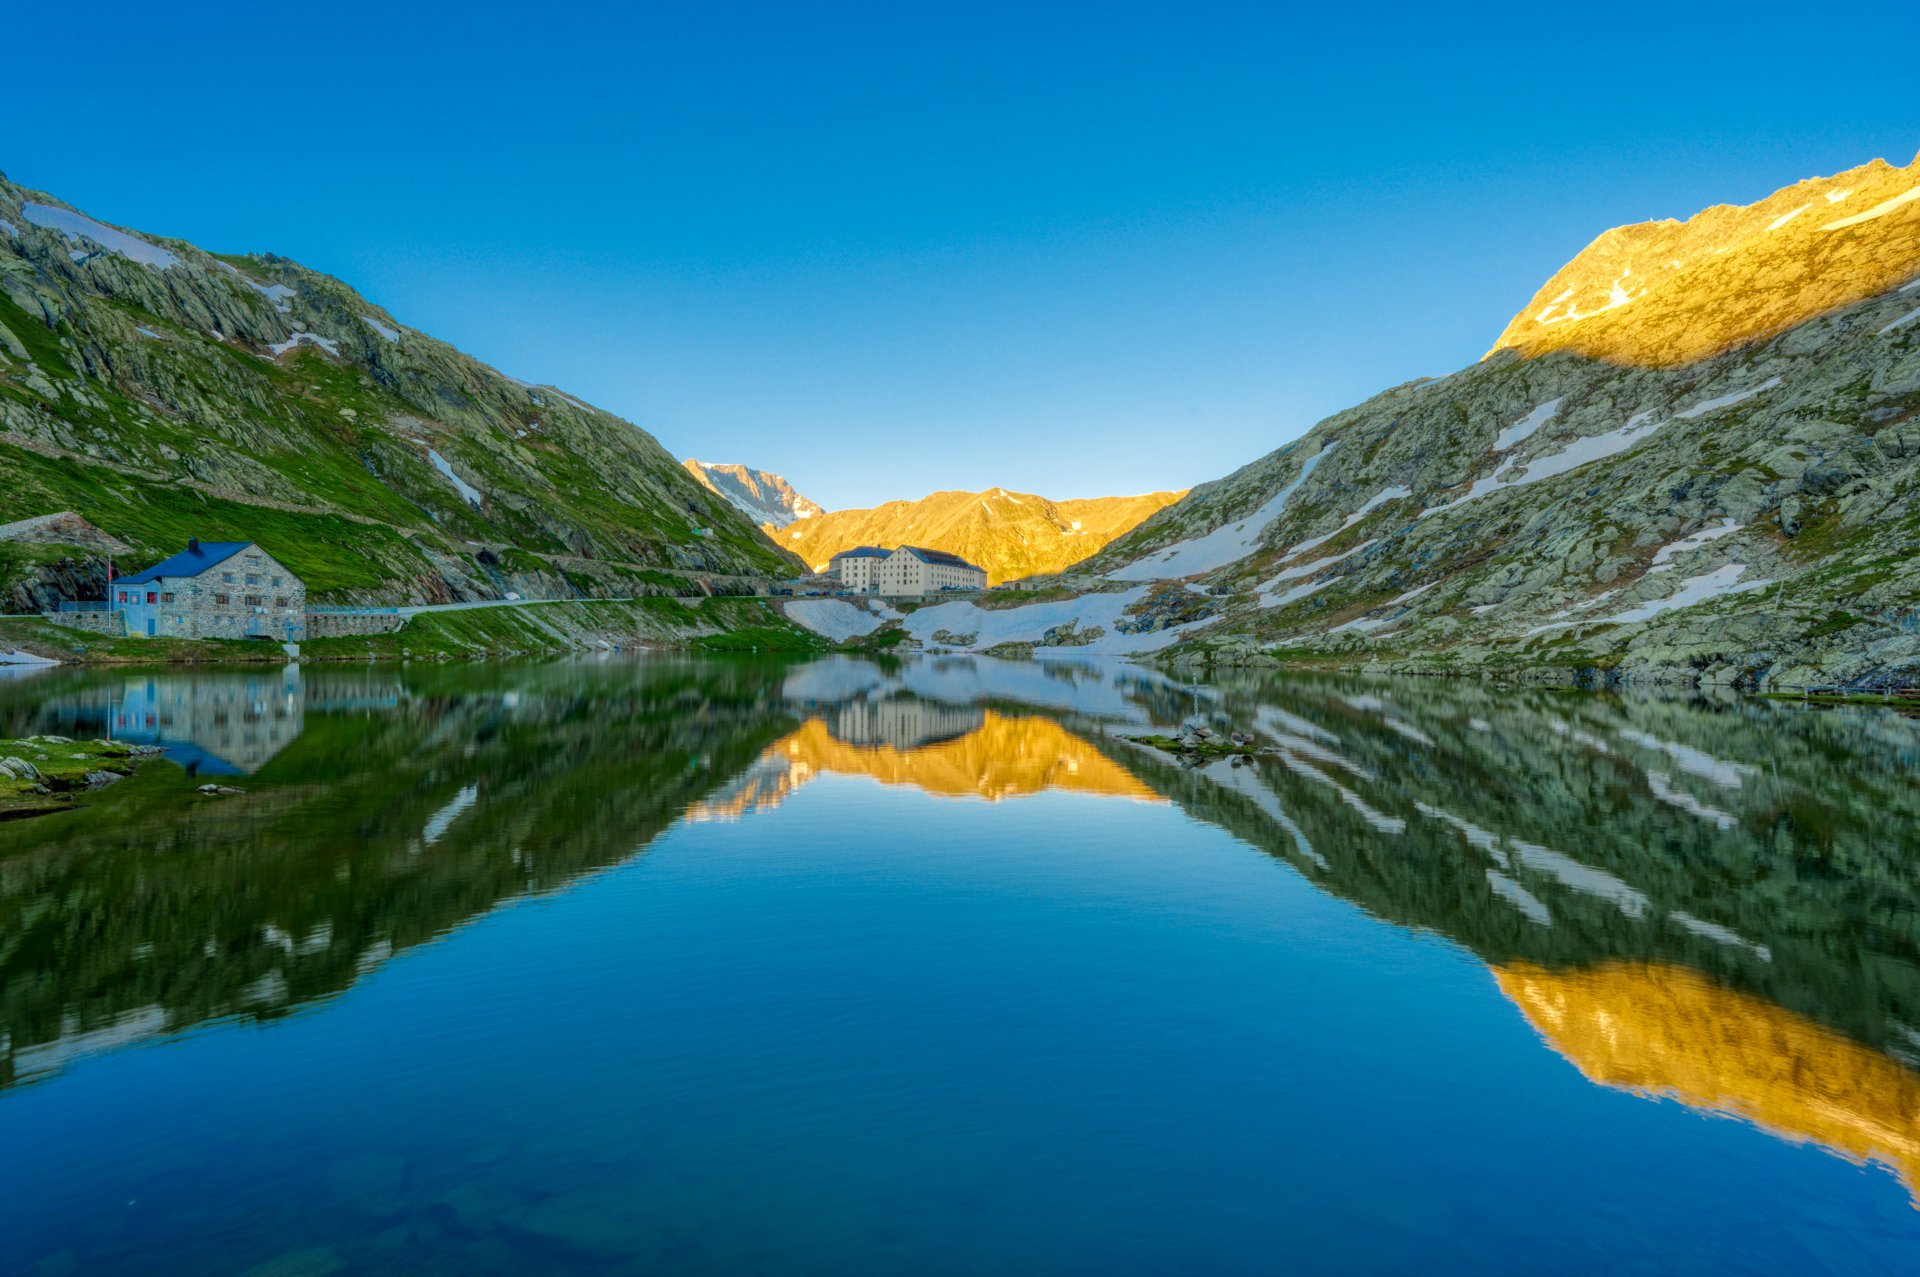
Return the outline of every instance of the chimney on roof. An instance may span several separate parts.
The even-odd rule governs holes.
[[[198,554],[200,550],[200,544],[197,538],[189,538],[188,549],[190,553]]]

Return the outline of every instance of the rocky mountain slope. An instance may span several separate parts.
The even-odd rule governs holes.
[[[815,569],[824,568],[834,553],[865,543],[890,547],[905,543],[956,553],[987,570],[990,584],[1061,570],[1089,556],[1184,494],[1164,491],[1141,495],[1057,501],[998,488],[982,492],[945,491],[914,501],[893,501],[874,508],[833,511],[770,532],[782,546],[796,551]]]
[[[509,589],[528,597],[672,592],[792,571],[798,562],[771,544],[751,521],[694,479],[645,431],[551,388],[521,383],[408,326],[340,281],[274,255],[225,256],[96,222],[51,196],[0,179],[0,523],[70,510],[133,548],[119,566],[139,567],[179,548],[188,537],[258,540],[304,577],[316,601],[423,602],[498,597]],[[0,564],[19,572],[47,571],[45,546],[34,546],[33,562]],[[75,547],[73,562],[93,564],[85,547]]]
[[[735,464],[704,463],[690,458],[682,463],[690,474],[710,490],[721,496],[756,523],[773,530],[783,529],[798,519],[811,518],[823,512],[819,505],[796,492],[788,481],[780,475]]]
[[[1902,169],[1877,161],[1831,178],[1802,182],[1745,209],[1714,208],[1687,222],[1624,227],[1601,236],[1540,291],[1477,366],[1390,389],[1151,517],[1059,582],[1086,592],[1150,588],[1128,604],[1128,628],[1178,626],[1188,652],[1242,660],[1248,653],[1429,671],[1532,668],[1612,670],[1644,678],[1799,683],[1920,681],[1920,214],[1920,160]]]

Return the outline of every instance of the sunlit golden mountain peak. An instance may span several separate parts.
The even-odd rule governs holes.
[[[1804,179],[1748,206],[1714,205],[1683,222],[1667,219],[1613,228],[1601,234],[1550,279],[1509,323],[1492,349],[1512,348],[1533,356],[1562,348],[1617,363],[1666,367],[1687,364],[1785,331],[1807,320],[1887,291],[1920,274],[1920,163],[1920,157],[1903,169],[1877,159],[1836,176]]]

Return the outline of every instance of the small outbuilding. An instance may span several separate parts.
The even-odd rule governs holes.
[[[109,587],[109,608],[124,615],[127,635],[142,637],[302,640],[306,632],[306,588],[302,580],[253,542],[204,542],[190,538],[187,549],[142,572],[113,581]]]

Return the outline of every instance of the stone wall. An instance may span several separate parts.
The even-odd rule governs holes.
[[[126,633],[123,614],[116,612],[57,612],[43,614],[46,620],[64,627],[110,636],[123,637]]]
[[[306,638],[313,639],[360,636],[393,633],[405,628],[410,618],[392,613],[348,614],[310,613],[306,617]]]

